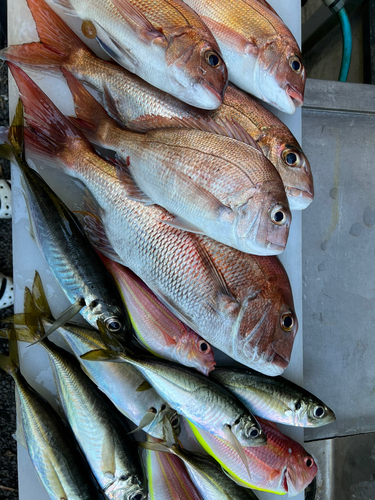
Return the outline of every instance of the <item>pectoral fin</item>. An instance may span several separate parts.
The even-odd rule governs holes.
[[[230,426],[226,424],[223,429],[226,438],[230,444],[236,451],[240,457],[245,466],[246,469],[248,473],[249,478],[251,479],[251,475],[247,458],[242,447],[242,446],[233,432]]]

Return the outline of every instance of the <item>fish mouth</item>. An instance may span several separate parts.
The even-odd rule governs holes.
[[[288,96],[289,96],[293,103],[296,108],[301,107],[303,104],[303,97],[302,93],[297,90],[289,85],[287,85],[286,92]]]
[[[204,369],[202,370],[205,376],[207,376],[214,370],[216,366],[216,362],[212,363],[210,366],[206,366],[202,368]]]
[[[283,371],[288,367],[290,360],[289,361],[280,355],[275,351],[275,354],[272,361],[274,365],[275,365]]]
[[[314,198],[314,194],[308,191],[293,187],[286,186],[285,188],[286,196],[287,194],[290,209],[295,210],[302,210],[308,207]]]
[[[212,86],[206,81],[204,79],[201,83],[202,85],[209,94],[214,97],[218,104],[214,104],[203,108],[201,109],[212,109],[212,110],[216,109],[222,104],[224,96],[224,90],[220,93]]]
[[[270,242],[268,245],[268,250],[273,250],[271,251],[275,253],[273,254],[278,254],[283,252],[285,249],[286,245],[281,245],[274,243]]]

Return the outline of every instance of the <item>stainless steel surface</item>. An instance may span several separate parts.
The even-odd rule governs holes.
[[[308,81],[305,108],[303,112],[303,147],[312,164],[315,183],[315,200],[303,214],[303,270],[304,360],[304,387],[318,396],[336,413],[337,421],[325,427],[304,430],[306,441],[375,431],[375,342],[373,329],[375,322],[375,228],[375,86],[319,81]],[[339,473],[340,464],[336,464],[335,474]],[[373,460],[369,454],[366,459],[373,465]],[[337,496],[328,498],[350,498]]]
[[[375,496],[375,432],[347,437],[331,439],[306,443],[305,447],[312,455],[318,465],[318,472],[316,480],[316,487],[315,500],[374,500]]]

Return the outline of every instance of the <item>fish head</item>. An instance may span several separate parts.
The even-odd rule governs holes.
[[[178,341],[176,348],[176,355],[177,361],[184,360],[183,364],[190,366],[207,376],[214,368],[216,364],[213,351],[211,345],[187,327],[185,328],[189,330],[187,334],[181,337]]]
[[[105,342],[112,348],[116,350],[121,349],[123,344],[128,344],[132,337],[132,329],[129,317],[118,306],[109,304],[98,298],[94,298],[85,308],[87,311],[86,318],[93,326],[97,326],[101,333]]]
[[[237,438],[240,444],[245,447],[251,447],[262,446],[266,445],[267,439],[266,435],[254,417],[249,415],[243,414],[232,424],[231,429],[233,433]]]
[[[234,328],[237,332],[233,336],[233,343],[237,360],[247,366],[267,375],[274,376],[280,375],[287,367],[290,361],[291,353],[298,328],[298,321],[294,309],[293,299],[289,281],[284,269],[276,257],[258,257],[261,261],[262,268],[266,275],[263,285],[242,301],[241,310]]]
[[[295,496],[306,488],[314,479],[317,473],[317,466],[312,456],[310,455],[301,447],[301,450],[294,450],[291,448],[288,450],[290,454],[290,458],[283,474],[283,485],[289,496]]]
[[[174,442],[181,433],[181,424],[180,417],[175,410],[165,403],[157,410],[155,409],[156,413],[154,418],[150,425],[144,428],[145,432],[146,432],[156,438],[161,439],[166,442]]]
[[[142,478],[135,475],[128,475],[124,474],[118,474],[110,484],[106,486],[104,490],[106,498],[113,500],[147,500],[147,485],[142,482]]]
[[[312,174],[310,164],[306,156],[303,152],[297,141],[291,141],[291,137],[286,135],[278,127],[274,127],[258,142],[267,157],[276,168],[283,182],[288,200],[289,206],[291,210],[301,210],[307,208],[313,199],[314,195],[314,187]]]
[[[294,405],[292,409],[295,417],[296,424],[297,426],[299,421],[305,427],[319,427],[330,423],[336,420],[334,412],[320,400],[314,397],[305,396],[299,399]]]
[[[257,63],[258,87],[262,95],[264,100],[285,113],[292,114],[295,112],[296,108],[302,106],[303,102],[306,77],[306,73],[302,61],[302,57],[296,41],[292,37],[281,36],[274,39],[260,48]]]
[[[189,104],[204,109],[216,109],[222,104],[228,81],[228,72],[219,48],[214,38],[206,35],[195,29],[185,27],[179,29],[171,38],[166,51],[167,73],[171,86],[177,94],[180,99]]]
[[[235,231],[236,231],[237,248],[247,253],[251,253],[257,255],[276,255],[284,251],[287,242],[291,220],[291,214],[285,192],[282,183],[279,181],[259,182],[252,191],[252,194],[245,204],[238,207],[237,212]]]

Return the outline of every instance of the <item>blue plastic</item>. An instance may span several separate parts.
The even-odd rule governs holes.
[[[343,8],[338,11],[337,15],[338,15],[342,31],[343,37],[343,52],[340,73],[339,77],[339,81],[345,82],[347,79],[351,60],[352,46],[352,36],[350,22],[345,8]]]

